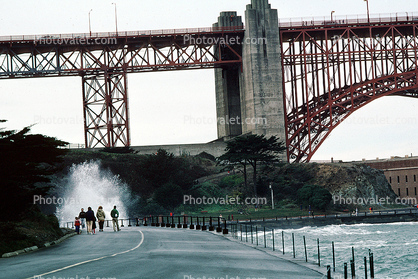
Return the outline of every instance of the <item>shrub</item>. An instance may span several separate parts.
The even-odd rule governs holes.
[[[154,200],[161,206],[167,209],[174,210],[174,208],[181,204],[183,201],[183,192],[181,188],[177,185],[173,183],[169,183],[165,184],[154,192]]]
[[[298,200],[302,205],[306,206],[310,205],[314,208],[321,210],[325,210],[330,203],[332,198],[332,196],[329,191],[322,187],[317,185],[306,185],[297,191]]]

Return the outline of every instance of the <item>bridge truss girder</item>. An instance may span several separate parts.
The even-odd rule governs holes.
[[[11,37],[9,41],[0,41],[0,78],[27,78],[65,76],[82,76],[85,148],[105,147],[130,146],[130,140],[127,85],[127,74],[140,72],[225,67],[242,63],[240,47],[227,38],[242,38],[244,30],[242,26],[234,27],[196,29],[192,31],[174,30],[141,33],[125,32],[125,36],[116,36],[112,33],[107,36],[91,37],[87,34],[49,36],[47,42],[41,37],[35,37],[28,39]]]
[[[418,25],[414,23],[391,23],[386,24],[355,26],[344,25],[322,26],[322,28],[304,27],[289,29],[281,29],[282,57],[285,117],[287,154],[289,161],[305,162],[310,160],[313,155],[331,132],[336,127],[352,113],[374,100],[383,96],[394,95],[413,97],[418,97]]]
[[[126,73],[110,73],[106,71],[100,74],[86,75],[82,77],[83,93],[84,126],[85,142],[85,146],[91,148],[97,147],[99,144],[108,147],[117,147],[119,143],[123,146],[130,146],[129,121],[128,107],[127,84]]]

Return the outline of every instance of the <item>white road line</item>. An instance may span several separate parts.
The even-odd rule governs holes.
[[[52,271],[37,275],[27,278],[25,279],[38,279],[44,276],[64,270],[78,266],[84,264],[92,262],[101,260],[107,258],[112,257],[130,252],[134,250],[135,250],[141,246],[144,240],[144,234],[139,229],[139,231],[141,234],[141,240],[139,244],[133,248],[125,251],[106,256],[100,257],[98,258],[85,261],[74,264],[58,269]]]

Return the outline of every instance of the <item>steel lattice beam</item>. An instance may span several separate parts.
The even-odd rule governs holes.
[[[386,22],[375,24],[316,26],[302,26],[289,29],[281,28],[282,58],[283,76],[286,118],[286,142],[288,149],[288,160],[301,162],[309,161],[315,152],[334,128],[356,110],[376,99],[383,96],[394,95],[417,97],[418,89],[417,75],[418,39],[418,26],[416,22]]]
[[[48,76],[82,76],[85,143],[86,148],[102,147],[130,146],[130,140],[127,88],[127,74],[139,72],[225,67],[242,63],[240,45],[229,44],[229,37],[242,38],[244,31],[242,26],[235,27],[219,27],[185,30],[167,30],[95,34],[82,34],[43,36],[24,36],[0,38],[0,78],[28,78]]]
[[[29,36],[31,40],[22,40],[12,37],[8,40],[0,40],[0,78],[20,78],[46,76],[82,75],[86,73],[103,72],[104,67],[119,71],[123,70],[127,73],[150,71],[207,68],[222,67],[232,64],[242,63],[240,45],[235,43],[243,38],[244,31],[243,27],[213,27],[202,30],[198,29],[194,31],[171,30],[158,32],[154,35],[149,31],[143,34],[139,32],[131,35],[127,31],[125,36],[113,37],[109,34],[98,34],[104,37],[90,37],[86,34],[80,34],[48,36],[53,39],[46,39],[42,36]],[[229,44],[231,37],[239,40],[234,40]]]
[[[106,72],[102,74],[87,75],[82,77],[83,87],[83,93],[84,115],[85,147],[92,148],[99,146],[111,147],[122,146],[130,146],[128,108],[128,100],[126,86],[126,73],[111,73]]]

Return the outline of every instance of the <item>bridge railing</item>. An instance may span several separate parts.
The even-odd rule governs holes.
[[[377,14],[372,14],[369,19],[364,15],[357,15],[335,16],[332,17],[332,21],[330,16],[319,17],[305,18],[293,18],[279,19],[279,27],[288,28],[288,27],[321,26],[328,25],[328,26],[344,24],[350,25],[359,24],[377,24],[391,22],[418,22],[418,12],[405,12],[403,13]]]
[[[126,37],[149,36],[162,35],[185,34],[207,33],[226,32],[235,32],[244,31],[244,26],[230,26],[228,27],[212,27],[194,28],[172,29],[149,30],[137,31],[108,32],[77,33],[61,34],[52,34],[30,35],[22,35],[0,36],[0,42],[21,41],[33,41],[52,40],[73,39],[106,38],[121,38]]]

